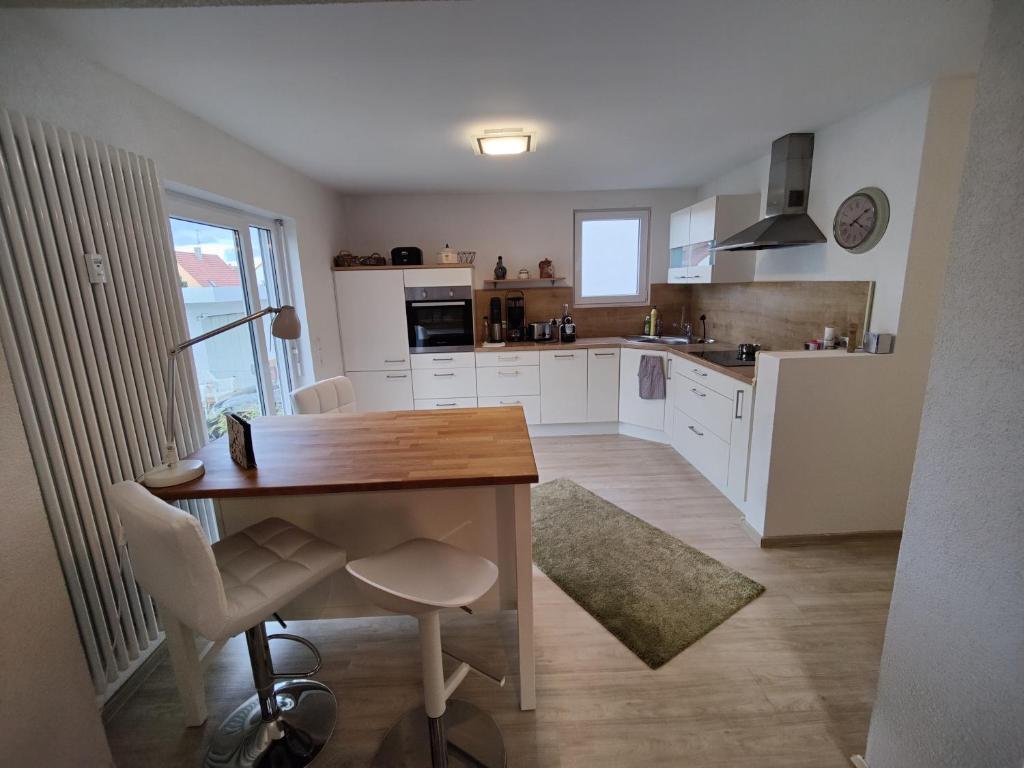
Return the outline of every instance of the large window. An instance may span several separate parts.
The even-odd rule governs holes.
[[[289,303],[277,261],[279,252],[276,223],[240,212],[170,197],[169,202],[171,231],[190,337],[200,335],[267,306]],[[290,343],[271,336],[269,319],[264,319],[239,327],[192,347],[209,437],[213,439],[225,433],[225,414],[232,411],[248,417],[287,412],[291,382],[289,363]]]
[[[575,305],[639,305],[648,303],[649,288],[648,271],[649,254],[648,239],[650,216],[650,209],[629,209],[625,210],[578,210],[574,212]]]

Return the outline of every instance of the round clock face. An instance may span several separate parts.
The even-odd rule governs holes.
[[[845,249],[855,253],[862,253],[873,247],[881,238],[887,226],[889,210],[887,198],[881,190],[876,188],[865,188],[848,197],[839,207],[835,215],[833,232],[836,242]]]

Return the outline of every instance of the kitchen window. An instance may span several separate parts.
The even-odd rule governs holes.
[[[168,194],[169,221],[180,285],[184,300],[189,337],[200,335],[265,307],[290,303],[281,262],[280,229],[277,222],[243,212]],[[232,412],[248,417],[290,412],[288,393],[292,390],[290,357],[294,343],[271,336],[269,320],[264,318],[234,329],[192,348],[199,386],[199,394],[210,439],[218,438],[226,430],[225,413]]]
[[[649,238],[650,208],[611,210],[574,210],[574,306],[647,305],[649,293]]]

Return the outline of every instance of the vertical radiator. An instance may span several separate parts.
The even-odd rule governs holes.
[[[112,483],[136,477],[159,461],[165,396],[162,384],[167,361],[166,350],[186,335],[183,302],[154,162],[6,110],[0,112],[0,332],[44,504],[97,694],[106,698],[159,640],[161,634],[151,598],[134,582],[130,561],[115,545],[104,492]],[[177,369],[176,403],[178,445],[184,455],[205,441],[194,368],[189,355]],[[190,502],[187,506],[212,536],[214,521],[209,502]],[[88,253],[104,257],[106,282],[90,282]]]

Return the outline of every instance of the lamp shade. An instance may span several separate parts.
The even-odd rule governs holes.
[[[301,323],[294,307],[289,305],[283,305],[276,314],[271,326],[271,331],[272,335],[278,338],[289,340],[293,340],[299,338],[301,334]]]

